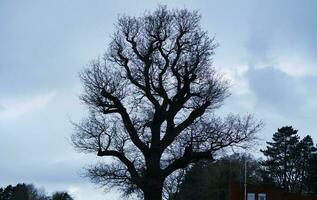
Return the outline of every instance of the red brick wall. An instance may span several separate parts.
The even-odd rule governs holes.
[[[268,187],[257,185],[248,184],[247,187],[247,192],[250,193],[255,193],[256,197],[254,198],[257,200],[258,197],[257,197],[259,193],[265,193],[266,195],[266,200],[317,200],[317,198],[307,197],[294,194],[282,191],[278,189],[270,187]],[[240,188],[240,184],[230,179],[229,184],[229,200],[244,200],[244,185],[242,184]]]

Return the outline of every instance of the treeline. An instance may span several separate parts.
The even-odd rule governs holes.
[[[250,154],[234,154],[230,156],[223,157],[213,162],[200,162],[196,164],[186,173],[185,177],[176,193],[170,195],[170,200],[223,200],[228,199],[228,181],[231,179],[235,180],[243,186],[244,182],[244,170],[245,162],[247,162],[247,179],[248,183],[273,186],[289,192],[307,196],[317,196],[317,146],[315,146],[312,138],[308,135],[301,139],[295,130],[290,126],[280,128],[274,135],[271,142],[267,142],[266,149],[262,150],[263,155],[263,159],[256,159]]]
[[[56,192],[51,196],[46,195],[44,189],[40,189],[36,188],[33,184],[27,184],[21,183],[23,184],[17,184],[16,186],[8,185],[8,186],[4,188],[0,188],[0,200],[73,200],[73,198],[66,192]]]

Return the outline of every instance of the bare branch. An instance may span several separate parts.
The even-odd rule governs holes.
[[[185,168],[192,163],[202,159],[213,159],[214,154],[226,148],[235,146],[244,147],[254,139],[254,134],[261,128],[262,124],[255,121],[251,116],[243,117],[231,115],[223,119],[214,116],[214,110],[220,107],[229,95],[227,82],[221,75],[217,74],[212,66],[212,60],[214,52],[218,45],[200,26],[200,16],[197,11],[191,11],[184,9],[169,10],[164,6],[160,6],[153,12],[149,12],[138,18],[126,16],[119,17],[113,37],[102,61],[96,60],[85,70],[80,74],[84,89],[81,99],[88,107],[90,116],[85,120],[74,125],[76,133],[72,136],[73,144],[79,151],[92,152],[101,157],[114,157],[116,161],[111,164],[99,164],[88,169],[88,176],[94,181],[107,186],[127,187],[129,191],[133,192],[142,190],[147,200],[154,196],[161,198],[164,180],[175,171]]]

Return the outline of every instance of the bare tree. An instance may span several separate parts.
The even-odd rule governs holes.
[[[229,95],[227,82],[217,74],[212,66],[212,56],[217,45],[200,26],[200,15],[187,9],[175,10],[169,10],[163,6],[140,17],[123,16],[118,19],[116,30],[104,58],[92,62],[90,66],[80,74],[84,87],[84,93],[80,98],[89,108],[90,114],[88,118],[75,125],[76,130],[71,139],[78,150],[95,153],[101,157],[114,157],[110,162],[102,162],[87,169],[87,174],[95,183],[110,187],[120,187],[126,194],[137,192],[143,195],[145,200],[161,200],[165,180],[174,172],[202,159],[213,159],[213,155],[219,150],[237,145],[242,146],[246,145],[262,125],[255,122],[251,116],[242,117],[231,115],[223,119],[215,116],[214,111],[221,106],[225,98]]]

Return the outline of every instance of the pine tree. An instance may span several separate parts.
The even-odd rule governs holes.
[[[266,150],[261,150],[266,157],[265,161],[261,162],[262,167],[262,178],[264,183],[277,186],[287,191],[305,195],[313,193],[312,185],[317,186],[317,174],[316,176],[317,168],[316,166],[317,162],[316,154],[317,148],[315,148],[311,136],[307,135],[301,141],[297,134],[297,130],[294,130],[290,125],[279,129],[273,136],[273,142],[267,142],[268,145]]]
[[[309,161],[309,164],[308,169],[306,182],[305,182],[307,186],[308,190],[308,194],[311,196],[317,196],[317,153],[316,151],[317,147],[316,145],[315,150]]]
[[[266,150],[260,150],[266,156],[266,160],[261,163],[263,167],[264,172],[268,177],[268,179],[272,180],[275,185],[287,191],[292,191],[291,184],[292,186],[294,181],[293,176],[295,165],[296,155],[298,150],[299,138],[297,134],[297,130],[295,130],[290,126],[284,126],[286,127],[279,128],[277,132],[273,136],[273,142],[267,142]]]
[[[293,191],[294,191],[300,194],[305,193],[305,194],[309,193],[309,170],[311,163],[312,165],[311,161],[313,156],[316,151],[312,138],[308,135],[301,140],[297,146],[296,153],[297,158],[295,158],[296,163],[296,167],[294,169],[294,174],[293,179],[294,179],[292,187]]]

